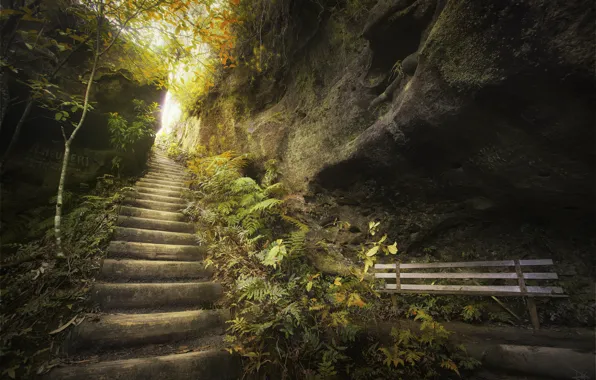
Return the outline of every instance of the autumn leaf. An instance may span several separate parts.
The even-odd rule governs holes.
[[[351,293],[347,303],[347,306],[354,306],[362,308],[363,307],[366,305],[362,300],[359,294],[355,293]]]

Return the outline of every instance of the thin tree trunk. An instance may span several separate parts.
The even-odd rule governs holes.
[[[62,233],[61,228],[63,204],[63,197],[70,156],[70,150],[71,144],[84,122],[88,111],[90,93],[100,55],[101,33],[101,22],[103,15],[103,3],[100,3],[97,28],[96,47],[92,69],[86,89],[82,114],[78,124],[68,139],[65,138],[65,147],[60,178],[58,189],[56,205],[56,212],[54,222],[54,228],[57,246],[57,257],[61,258],[65,257],[62,244]]]
[[[5,162],[9,156],[17,141],[21,131],[22,127],[30,112],[32,108],[34,102],[33,97],[29,97],[24,111],[16,126],[15,130],[12,136],[10,143],[0,161],[0,171],[1,173]]]
[[[30,93],[26,106],[20,119],[11,138],[9,145],[6,150],[0,161],[0,173],[2,173],[2,169],[11,152],[15,145],[18,140],[22,127],[28,116],[31,110],[34,103],[34,93]],[[48,78],[49,82],[57,75],[60,70],[72,56],[78,50],[87,43],[90,37],[88,37],[67,55],[58,65],[53,71]],[[2,127],[4,115],[3,114],[1,119],[0,117],[0,131]]]

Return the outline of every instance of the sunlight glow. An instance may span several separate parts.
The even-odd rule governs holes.
[[[167,91],[162,109],[161,127],[159,131],[158,130],[158,135],[168,134],[172,131],[172,127],[181,119],[182,113],[180,105],[176,99],[172,95],[170,91]]]

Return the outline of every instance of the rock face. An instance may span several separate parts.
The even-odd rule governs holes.
[[[430,194],[480,195],[522,202],[558,203],[563,207],[584,209],[591,206],[594,166],[594,42],[594,8],[582,1],[465,2],[461,1],[395,0],[380,2],[371,10],[362,30],[364,40],[350,37],[350,29],[336,20],[322,16],[309,24],[317,26],[283,79],[272,85],[261,78],[252,86],[242,79],[248,75],[240,70],[232,72],[219,87],[219,91],[190,124],[195,134],[192,143],[208,146],[210,135],[226,135],[227,141],[217,145],[221,148],[247,149],[264,158],[276,158],[281,162],[286,181],[298,191],[317,181],[325,187],[341,187],[371,178],[411,192]],[[369,110],[369,103],[397,78],[391,101]],[[397,75],[394,67],[400,62],[403,74]],[[338,42],[338,34],[345,36]]]
[[[358,137],[342,162],[321,172],[318,178],[330,185],[357,180],[359,176],[374,176],[398,181],[404,189],[433,193],[482,194],[508,201],[556,204],[570,208],[588,208],[592,206],[594,163],[594,67],[594,8],[580,1],[548,2],[536,1],[496,3],[448,1],[442,9],[439,3],[433,11],[426,1],[410,2],[398,1],[366,27],[366,36],[370,39],[374,57],[386,54],[387,45],[382,44],[388,33],[403,24],[415,24],[421,15],[435,13],[436,21],[418,31],[421,36],[428,35],[420,44],[418,66],[413,77],[407,78],[394,94],[394,99],[387,112]]]

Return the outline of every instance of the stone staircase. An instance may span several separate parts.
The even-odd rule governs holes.
[[[47,375],[47,379],[158,380],[190,379],[199,380],[230,380],[240,378],[239,363],[221,348],[228,312],[212,308],[222,294],[221,285],[208,280],[211,274],[202,261],[204,250],[196,244],[193,225],[185,222],[185,216],[179,212],[186,205],[180,194],[186,188],[184,184],[185,173],[184,169],[157,151],[150,160],[148,173],[136,184],[135,192],[130,194],[120,212],[113,240],[110,244],[108,254],[102,265],[100,276],[91,293],[103,313],[87,319],[72,330],[64,347],[74,364],[53,370]]]

